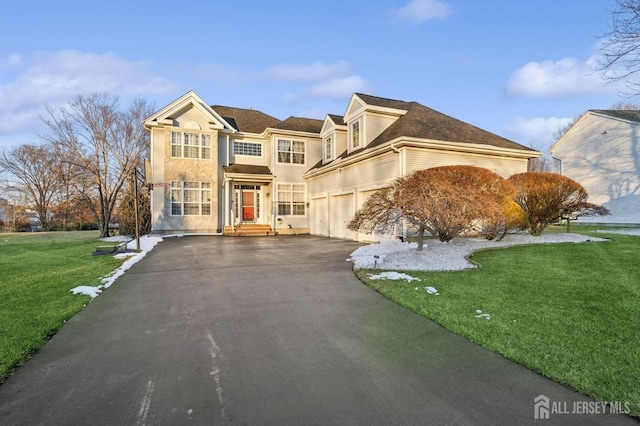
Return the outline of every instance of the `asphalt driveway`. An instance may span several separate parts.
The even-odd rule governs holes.
[[[550,413],[551,420],[534,420],[534,399],[542,394],[571,412],[574,402],[590,400],[449,332],[439,326],[388,301],[359,282],[351,272],[351,262],[344,261],[359,243],[307,236],[287,237],[230,238],[196,236],[166,239],[61,329],[43,349],[0,387],[0,425],[208,425],[227,424],[318,425],[463,424],[475,425],[574,424],[638,424],[629,417]]]

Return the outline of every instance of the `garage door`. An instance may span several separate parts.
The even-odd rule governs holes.
[[[353,194],[347,194],[349,195],[333,196],[331,202],[331,236],[337,238],[354,239],[354,232],[347,230],[347,224],[350,222],[354,215]]]
[[[310,212],[311,210],[311,234],[316,235],[329,236],[329,205],[328,198],[321,198],[319,199],[314,199],[310,201],[311,205]]]

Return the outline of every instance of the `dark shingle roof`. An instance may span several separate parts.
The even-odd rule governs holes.
[[[377,106],[396,109],[407,110],[410,108],[411,103],[399,100],[378,97],[364,94],[360,93],[354,93],[368,105]]]
[[[210,107],[215,111],[238,131],[248,133],[261,133],[267,128],[272,127],[280,122],[280,120],[257,110],[231,107],[225,106],[215,105]]]
[[[616,118],[624,119],[624,120],[640,122],[640,111],[636,110],[590,110],[592,112],[610,116]]]
[[[276,129],[296,131],[316,133],[320,133],[323,124],[322,120],[313,119],[297,117],[292,116],[270,127]]]
[[[535,151],[534,150],[512,141],[459,120],[429,108],[416,102],[402,103],[408,106],[406,114],[402,116],[370,143],[368,147],[379,145],[385,142],[401,137],[418,138],[460,143],[481,144],[504,148]]]
[[[330,119],[337,125],[343,125],[347,124],[344,122],[344,117],[340,115],[328,114],[327,114]]]
[[[270,175],[271,173],[270,169],[266,166],[252,165],[236,164],[231,165],[223,167],[224,172],[229,173],[247,174]]]

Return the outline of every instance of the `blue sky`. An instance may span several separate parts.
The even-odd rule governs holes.
[[[243,0],[229,1],[183,0],[179,2],[132,0],[38,2],[26,0],[3,5],[0,15],[0,148],[37,140],[45,129],[40,118],[46,105],[61,106],[76,95],[103,92],[119,96],[125,105],[132,97],[143,97],[158,109],[192,89],[208,103],[257,109],[281,119],[292,115],[323,119],[326,113],[343,114],[352,92],[417,102],[520,143],[540,149],[549,146],[557,129],[588,109],[607,109],[620,100],[614,86],[604,84],[599,74],[591,69],[599,54],[600,35],[608,31],[615,0],[542,0],[534,1],[421,0],[285,1]]]

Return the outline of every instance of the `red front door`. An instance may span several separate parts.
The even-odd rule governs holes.
[[[242,222],[255,222],[255,191],[242,190]]]

